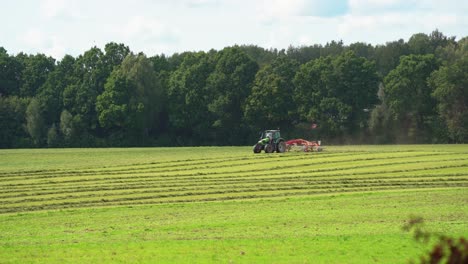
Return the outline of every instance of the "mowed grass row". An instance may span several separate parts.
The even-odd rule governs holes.
[[[179,153],[171,149],[166,153],[165,149],[153,149],[154,153],[145,159],[136,160],[130,159],[127,164],[119,160],[112,165],[112,150],[109,155],[104,152],[90,150],[90,156],[103,161],[100,167],[91,162],[74,163],[71,159],[69,168],[65,168],[62,164],[47,166],[37,169],[26,166],[4,166],[0,171],[0,213],[53,209],[176,202],[188,202],[297,196],[331,193],[340,193],[408,189],[449,188],[468,188],[468,151],[459,147],[432,148],[429,146],[413,148],[406,147],[363,150],[358,148],[354,151],[346,148],[335,147],[321,153],[252,154],[249,148],[206,148],[178,149]],[[193,156],[186,155],[191,151]]]

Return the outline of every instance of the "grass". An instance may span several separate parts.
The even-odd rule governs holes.
[[[400,229],[412,214],[423,217],[432,232],[468,237],[468,147],[464,145],[409,145],[405,146],[355,146],[329,147],[322,153],[253,154],[249,147],[83,149],[0,150],[0,263],[122,262],[167,263],[333,263],[406,263],[426,251],[428,246],[415,243],[410,235]]]

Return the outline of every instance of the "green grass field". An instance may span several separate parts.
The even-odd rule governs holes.
[[[250,147],[140,148],[112,149],[68,149],[0,150],[0,263],[102,263],[111,262],[134,263],[406,263],[426,252],[429,246],[417,243],[401,228],[411,216],[422,216],[425,220],[427,229],[435,233],[468,237],[468,145],[409,145],[405,146],[354,146],[328,147],[320,153],[253,154]]]

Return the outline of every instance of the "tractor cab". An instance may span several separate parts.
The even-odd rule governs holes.
[[[279,138],[281,138],[280,134],[280,130],[266,130],[261,133],[260,140],[262,139],[269,138],[271,140],[276,142]]]

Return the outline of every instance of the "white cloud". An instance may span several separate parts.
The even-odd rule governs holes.
[[[38,29],[34,28],[32,28],[28,30],[20,37],[20,41],[27,45],[27,46],[38,47],[42,47],[46,46],[47,41],[46,37],[44,33]]]
[[[3,46],[10,52],[47,53],[55,57],[59,57],[66,53],[77,56],[94,45],[102,48],[107,43],[113,41],[126,44],[135,52],[144,52],[149,55],[198,50],[221,49],[232,44],[253,44],[268,48],[286,49],[290,45],[303,45],[324,44],[332,40],[342,40],[347,44],[358,41],[380,44],[401,38],[408,39],[412,34],[421,32],[428,33],[437,28],[447,36],[467,37],[468,19],[468,1],[446,0],[442,2],[434,0],[256,0],[183,0],[164,1],[138,0],[131,3],[126,0],[38,0],[27,6],[17,1],[6,1],[4,8],[9,11],[0,17],[0,24],[14,23],[15,27],[0,27],[0,36]],[[334,9],[336,4],[340,8]]]
[[[27,47],[39,53],[44,53],[58,59],[62,58],[66,52],[66,48],[63,41],[60,37],[54,35],[50,36],[43,31],[36,28],[31,28],[25,32],[21,37],[20,35],[20,41]]]
[[[128,45],[136,51],[143,51],[150,55],[161,53],[169,53],[173,52],[173,47],[177,46],[180,40],[180,33],[177,29],[168,26],[157,19],[144,16],[134,16],[129,19],[122,25],[117,27],[113,27],[112,31],[115,37],[112,41],[120,41]]]
[[[40,14],[44,17],[48,19],[64,18],[68,19],[72,19],[80,17],[81,10],[80,6],[79,1],[75,0],[42,0],[40,3]]]
[[[65,10],[66,6],[66,2],[63,0],[43,0],[41,4],[40,8],[42,15],[43,15],[48,18],[52,18],[57,16],[63,12]]]
[[[156,19],[142,16],[135,16],[128,20],[124,27],[118,30],[125,38],[129,39],[133,38],[148,39],[156,39],[160,41],[167,42],[173,42],[178,40],[177,31],[168,27],[163,23]]]
[[[211,6],[215,6],[219,4],[220,4],[219,0],[187,0],[185,4],[189,7],[193,8],[197,8]]]
[[[269,18],[281,18],[293,16],[329,16],[340,15],[341,13],[346,11],[348,5],[345,0],[330,0],[326,1],[316,0],[263,0],[258,7],[259,13]]]
[[[381,43],[388,41],[395,40],[399,38],[407,38],[413,34],[421,32],[429,33],[436,28],[442,29],[449,28],[456,26],[461,22],[458,16],[453,14],[440,14],[430,13],[412,12],[410,13],[392,13],[373,15],[350,15],[344,16],[338,27],[338,34],[349,43],[358,41],[376,43]]]

